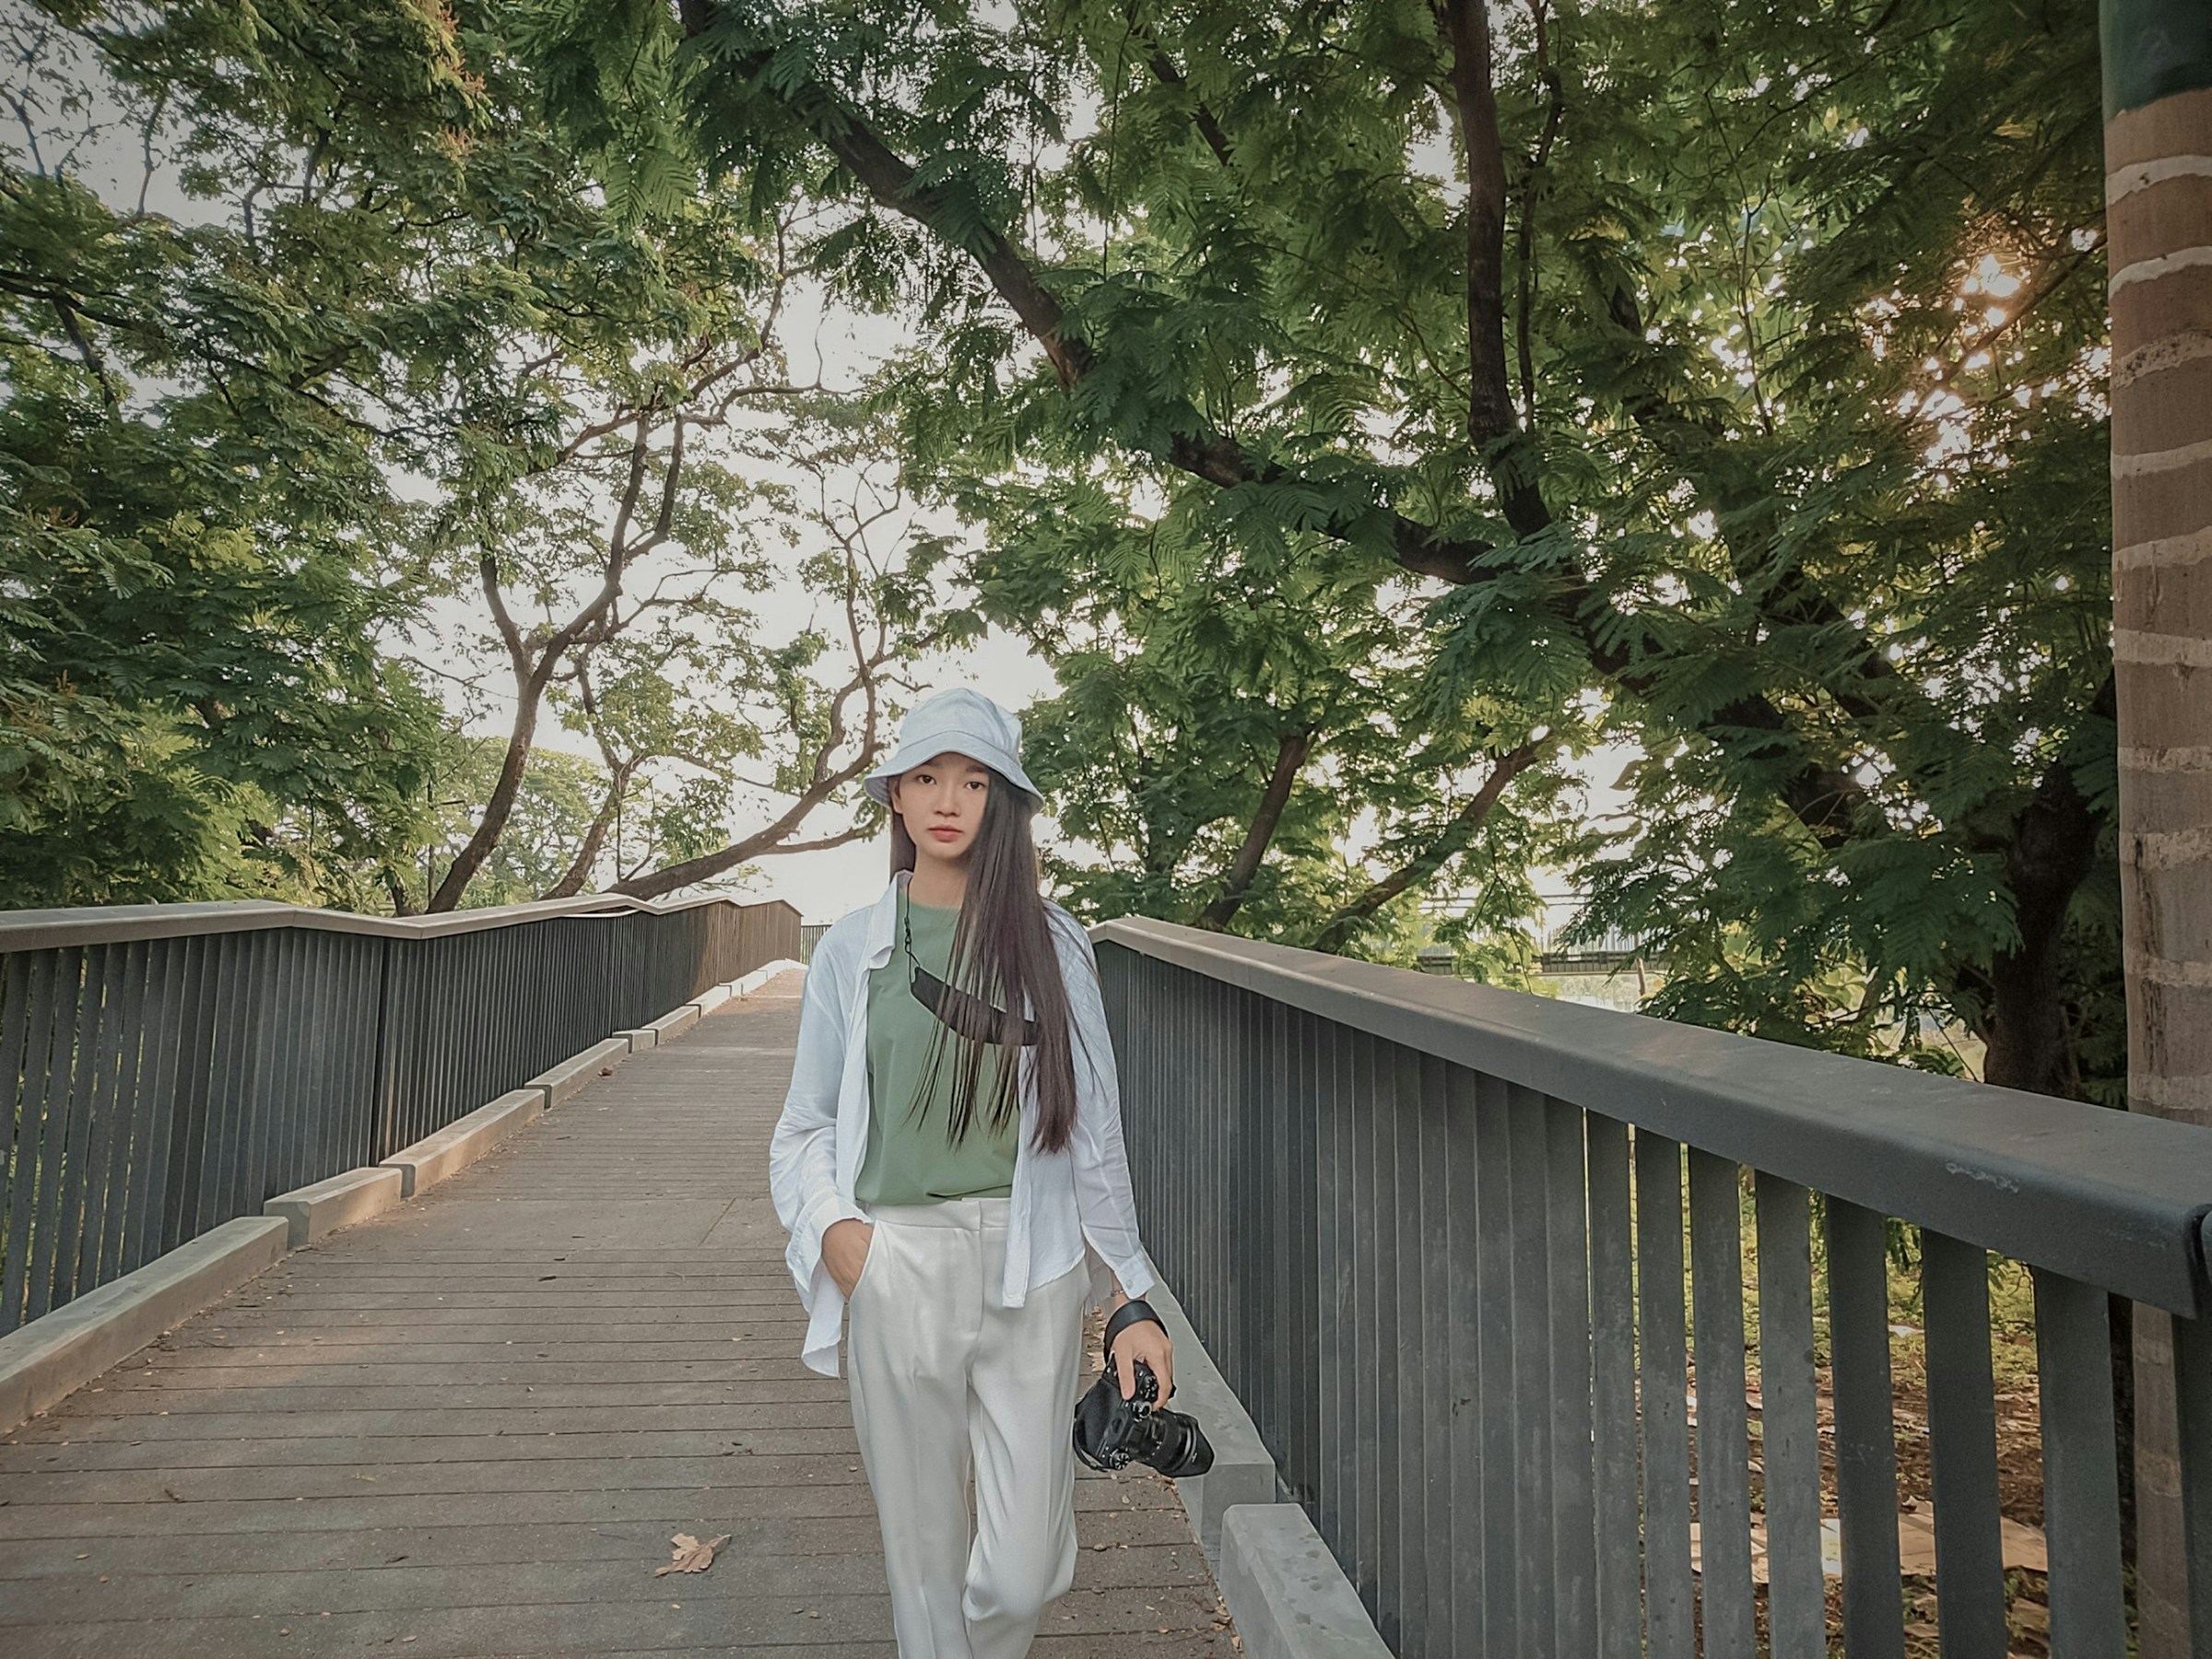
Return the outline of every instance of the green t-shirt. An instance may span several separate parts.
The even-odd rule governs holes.
[[[947,1029],[931,1098],[917,1110],[912,1109],[941,1024],[909,988],[910,970],[904,941],[911,923],[913,956],[924,969],[949,982],[949,960],[959,908],[911,904],[900,884],[895,947],[888,963],[868,974],[867,1069],[870,1104],[865,1151],[854,1191],[861,1205],[917,1205],[971,1196],[1010,1196],[1019,1120],[994,1133],[986,1112],[999,1061],[999,1051],[986,1048],[978,1069],[978,1105],[964,1140],[948,1145],[951,1103],[959,1070],[959,1037]]]

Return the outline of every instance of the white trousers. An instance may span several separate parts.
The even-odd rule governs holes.
[[[1022,1309],[1000,1306],[1009,1199],[984,1197],[876,1209],[870,1247],[848,1305],[847,1371],[854,1422],[881,1524],[900,1659],[1018,1659],[1028,1653],[1044,1607],[1071,1586],[1077,1553],[1071,1429],[1088,1277],[1083,1265],[1030,1292]],[[971,1543],[967,1486],[972,1473],[976,1496]]]

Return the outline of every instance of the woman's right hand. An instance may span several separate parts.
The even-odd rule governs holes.
[[[841,1293],[850,1299],[873,1242],[873,1224],[848,1218],[833,1223],[824,1233],[822,1246],[823,1258]]]

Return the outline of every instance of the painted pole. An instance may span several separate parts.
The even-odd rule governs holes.
[[[2121,841],[2131,1110],[2212,1124],[2212,0],[2101,0],[2111,315],[2113,571]],[[2180,1659],[2212,1651],[2212,1630],[2190,1633],[2188,1556],[2180,1491],[2171,1321],[2140,1307],[2135,1319],[2138,1612],[2141,1659]]]

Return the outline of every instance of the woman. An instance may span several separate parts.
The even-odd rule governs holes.
[[[882,1530],[900,1659],[1015,1659],[1027,1653],[1045,1606],[1070,1587],[1077,1550],[1071,1428],[1084,1312],[1144,1295],[1155,1279],[1137,1230],[1095,959],[1081,925],[1040,895],[1030,821],[1042,799],[1020,765],[1020,723],[984,694],[961,687],[926,698],[904,720],[897,749],[865,785],[892,811],[892,880],[880,899],[838,921],[817,943],[806,977],[793,1081],[771,1146],[771,1186],[790,1241],[786,1258],[809,1316],[804,1362],[834,1377],[841,1315],[848,1307],[847,1375],[853,1417]],[[1173,1387],[1171,1346],[1158,1322],[1136,1319],[1119,1335],[1110,1359],[1128,1398],[1138,1359],[1152,1367],[1163,1401]],[[971,1544],[966,1487],[972,1472],[977,1501]]]

